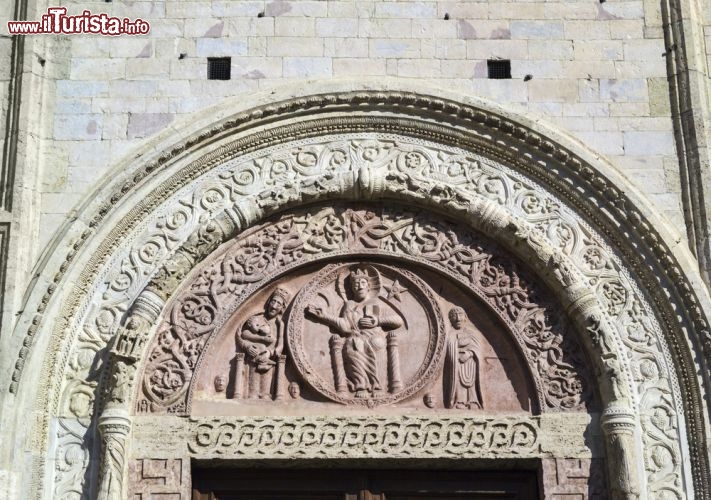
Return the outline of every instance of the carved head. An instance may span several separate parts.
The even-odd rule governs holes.
[[[375,290],[377,295],[380,283],[378,272],[373,268],[369,266],[357,268],[350,272],[349,277],[351,291],[355,300],[362,301],[366,299],[371,291],[371,290]]]
[[[434,396],[430,393],[426,393],[423,399],[425,406],[429,408],[433,408],[434,407],[436,402]]]
[[[365,273],[361,275],[351,275],[351,288],[356,300],[364,300],[367,296],[370,289],[369,279]]]
[[[297,382],[291,382],[288,387],[288,391],[292,399],[298,399],[300,395],[300,388]]]
[[[215,377],[214,382],[215,391],[218,392],[222,392],[225,390],[226,386],[226,380],[224,376],[223,375],[219,375]]]
[[[451,325],[456,329],[461,329],[467,317],[465,312],[463,308],[459,307],[453,307],[449,312],[449,317]]]
[[[128,320],[126,324],[126,329],[129,330],[136,330],[140,327],[140,323],[135,316],[131,316]]]
[[[283,313],[290,298],[290,293],[285,288],[277,287],[269,298],[265,308],[265,314],[269,319]]]
[[[90,414],[91,407],[93,402],[93,396],[89,392],[80,390],[72,394],[69,407],[70,411],[77,417],[85,417]]]

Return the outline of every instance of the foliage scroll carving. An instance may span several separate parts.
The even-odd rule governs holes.
[[[533,231],[567,257],[584,276],[586,282],[598,297],[603,297],[620,342],[628,350],[642,417],[649,494],[670,488],[678,492],[682,480],[679,451],[673,442],[679,439],[679,413],[674,411],[681,398],[675,384],[669,351],[648,302],[626,270],[626,266],[601,234],[592,228],[570,207],[522,175],[479,155],[421,140],[384,134],[363,134],[357,138],[338,136],[296,141],[287,147],[225,162],[160,207],[155,218],[125,238],[131,245],[124,255],[118,252],[101,278],[106,284],[102,309],[89,311],[77,327],[77,345],[67,360],[68,369],[63,377],[70,393],[62,398],[63,410],[81,418],[91,413],[95,381],[90,372],[102,363],[94,362],[132,300],[158,272],[175,277],[195,262],[189,256],[165,269],[166,255],[181,255],[180,247],[197,229],[212,223],[217,241],[261,218],[263,213],[289,205],[331,197],[351,197],[378,192],[431,204],[434,199],[442,207],[454,211],[475,199],[486,199],[527,222]],[[347,154],[348,162],[342,164],[318,161],[299,170],[294,165],[298,151],[314,151],[317,159],[338,148]],[[457,157],[464,158],[472,171],[461,175],[454,167],[451,172],[441,167]],[[652,415],[661,412],[671,415],[663,433],[650,423]],[[294,188],[281,193],[272,187],[276,178],[288,180]],[[160,252],[138,252],[146,243],[157,239],[161,243]],[[391,150],[392,154],[362,154],[372,144],[374,150]],[[651,456],[671,456],[661,467]],[[400,153],[412,153],[410,161],[396,161]],[[165,223],[180,212],[188,215],[179,217],[168,227]],[[259,175],[241,175],[249,170]],[[171,408],[180,412],[179,404]],[[225,212],[230,217],[220,219]],[[282,162],[272,169],[275,161]],[[177,365],[178,380],[181,367]]]
[[[545,409],[562,410],[579,409],[592,401],[591,384],[581,349],[572,336],[565,334],[566,321],[555,312],[552,300],[503,250],[487,240],[459,226],[422,213],[401,209],[360,209],[338,206],[299,212],[281,217],[239,237],[221,253],[216,260],[196,271],[192,282],[170,307],[169,321],[160,327],[143,375],[143,398],[139,401],[137,410],[180,412],[186,409],[186,397],[193,371],[210,336],[252,290],[284,270],[329,256],[365,252],[375,256],[404,256],[445,273],[465,285],[490,306],[514,334],[521,350],[536,374],[540,400]]]

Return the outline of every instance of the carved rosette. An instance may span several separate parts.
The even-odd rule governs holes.
[[[435,295],[428,285],[411,272],[389,265],[353,263],[328,265],[303,288],[294,301],[288,327],[288,343],[297,371],[311,387],[326,398],[339,403],[372,406],[395,403],[415,394],[429,383],[441,368],[446,336],[444,319]],[[375,282],[363,301],[358,301],[347,288],[354,275],[360,272]],[[310,308],[316,308],[325,315],[332,314],[320,322],[310,314]],[[316,356],[318,346],[331,349],[330,357]],[[399,356],[400,344],[408,346],[407,355]],[[372,321],[373,327],[362,327],[361,320]]]

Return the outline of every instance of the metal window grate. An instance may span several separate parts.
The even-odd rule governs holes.
[[[221,58],[208,58],[208,80],[230,80],[231,76],[231,58],[227,57],[223,57]]]
[[[487,60],[488,78],[491,79],[511,79],[511,65],[510,60]]]

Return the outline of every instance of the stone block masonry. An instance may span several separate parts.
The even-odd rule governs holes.
[[[107,38],[82,36],[73,37],[66,57],[56,63],[67,66],[48,94],[53,110],[46,117],[59,158],[90,157],[95,141],[107,142],[109,150],[129,152],[136,138],[145,140],[224,100],[246,98],[255,91],[287,86],[305,90],[316,87],[304,81],[390,77],[440,87],[489,99],[511,110],[547,120],[616,163],[618,158],[633,156],[651,161],[657,154],[670,154],[673,133],[665,77],[663,34],[644,29],[659,9],[636,1],[601,4],[593,1],[565,2],[339,1],[231,1],[167,2],[158,6],[145,2],[103,4],[109,15],[134,17],[139,15],[152,25],[148,36]],[[228,83],[206,81],[206,58],[231,57],[232,80]],[[486,60],[511,59],[513,80],[487,81]],[[57,188],[70,200],[87,195],[88,184],[64,184]],[[666,194],[665,200],[679,196],[677,184],[653,183],[655,196]],[[581,127],[570,119],[587,117],[606,118],[605,130],[593,130],[593,122]],[[98,167],[105,175],[120,158],[114,156]],[[86,165],[71,162],[64,167],[72,177]],[[42,233],[40,246],[51,238],[51,234]],[[648,182],[636,186],[648,193]],[[660,211],[670,211],[670,206],[658,206]]]

